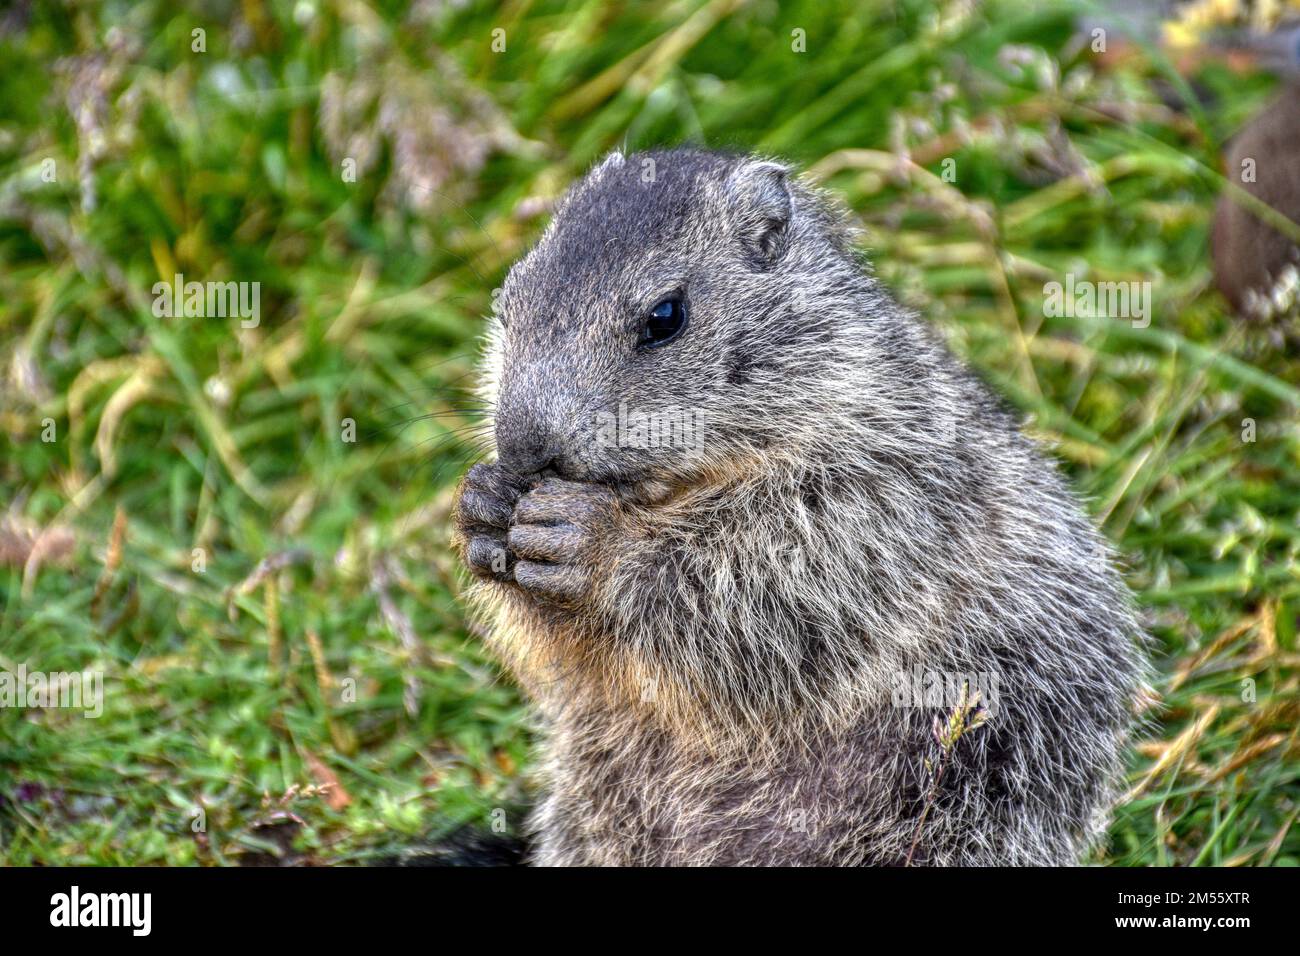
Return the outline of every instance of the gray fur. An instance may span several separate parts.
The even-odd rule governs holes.
[[[916,319],[894,304],[855,256],[845,215],[769,160],[682,149],[610,158],[568,194],[538,246],[509,273],[486,355],[482,388],[494,406],[498,463],[475,466],[461,488],[456,541],[478,580],[475,597],[492,622],[493,644],[535,701],[545,726],[544,793],[533,820],[541,864],[900,864],[1061,864],[1076,861],[1104,830],[1130,726],[1131,703],[1142,676],[1137,625],[1107,548],[1056,471],[1019,432],[1014,418]],[[900,675],[914,671],[997,674],[999,694],[993,718],[956,742],[928,811],[927,797],[942,759],[933,727],[951,706],[896,706]],[[688,408],[703,413],[703,444],[697,450],[615,447],[597,440],[597,416],[622,404],[631,409]],[[674,289],[687,296],[691,323],[681,338],[655,351],[638,351],[635,337],[650,307]]]

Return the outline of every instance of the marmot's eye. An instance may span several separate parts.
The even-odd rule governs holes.
[[[681,298],[671,297],[660,302],[652,309],[643,326],[638,345],[647,348],[654,348],[667,344],[679,336],[686,326],[687,318],[685,302]]]

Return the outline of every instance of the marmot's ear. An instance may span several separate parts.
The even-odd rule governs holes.
[[[624,166],[625,158],[622,152],[616,149],[610,152],[590,174],[589,179],[593,182],[599,181],[606,173]]]
[[[775,262],[784,253],[788,229],[792,214],[792,201],[787,180],[788,169],[779,163],[763,160],[745,162],[733,172],[727,182],[726,193],[741,240],[754,254],[770,262]]]

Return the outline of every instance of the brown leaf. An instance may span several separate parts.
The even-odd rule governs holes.
[[[334,772],[322,761],[309,751],[303,750],[303,755],[312,776],[325,795],[326,802],[331,809],[339,811],[345,808],[351,804],[352,798],[343,786]]]

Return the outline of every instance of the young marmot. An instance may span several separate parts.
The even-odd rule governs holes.
[[[1105,827],[1142,667],[1129,600],[1104,544],[1057,473],[1019,433],[1014,418],[920,323],[894,303],[856,260],[845,215],[771,161],[690,149],[610,157],[568,194],[536,248],[509,272],[492,324],[483,388],[494,412],[497,463],[474,466],[460,489],[455,539],[493,621],[492,643],[538,706],[545,726],[544,793],[532,819],[538,864],[1058,864],[1076,861]]]

